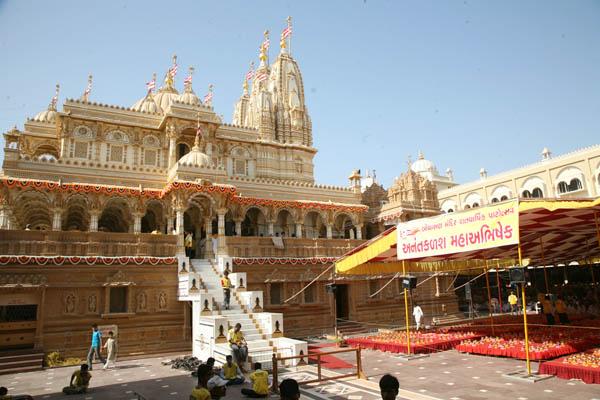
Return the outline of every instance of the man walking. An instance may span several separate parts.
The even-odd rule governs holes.
[[[93,361],[94,355],[98,359],[105,365],[105,361],[101,354],[100,350],[102,345],[102,335],[98,328],[97,324],[95,322],[92,326],[92,340],[90,348],[88,352],[87,359],[87,363],[91,372]]]
[[[509,296],[508,297],[508,301],[510,305],[510,310],[512,315],[513,314],[518,315],[518,306],[517,308],[518,299],[516,295],[511,291]]]
[[[415,304],[415,305],[413,309],[413,314],[416,324],[416,326],[417,332],[420,328],[421,322],[424,314],[421,308],[418,304]]]
[[[232,284],[231,281],[228,276],[229,276],[229,271],[225,269],[224,276],[221,280],[221,284],[223,291],[224,297],[224,301],[223,305],[226,310],[229,310],[230,306],[230,297]]]

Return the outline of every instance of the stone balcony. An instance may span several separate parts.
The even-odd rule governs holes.
[[[326,239],[322,238],[318,239],[304,238],[282,238],[284,249],[276,248],[271,237],[249,237],[227,236],[225,242],[227,254],[232,257],[291,257],[295,258],[314,257],[335,257],[340,256],[364,242],[364,240],[344,239]]]
[[[0,255],[80,256],[141,256],[170,257],[177,254],[177,237],[173,235],[162,235],[96,232],[62,231],[36,231],[14,230],[0,230]]]

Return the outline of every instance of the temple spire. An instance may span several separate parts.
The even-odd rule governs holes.
[[[55,89],[55,93],[53,97],[52,96],[51,101],[48,107],[48,110],[55,111],[57,110],[57,106],[59,93],[60,89],[60,86],[57,82]]]
[[[281,53],[285,53],[286,54],[291,51],[291,37],[292,31],[291,18],[289,15],[287,18],[287,27],[282,31],[281,36],[280,43]]]
[[[192,77],[195,70],[195,68],[191,66],[190,66],[188,70],[189,72],[188,76],[185,78],[184,83],[185,91],[187,92],[191,92],[192,90],[192,82],[193,78]]]
[[[174,54],[172,58],[172,65],[169,69],[165,76],[165,86],[170,87],[172,87],[174,83],[174,79],[177,73],[178,68],[177,61],[177,55]]]
[[[208,88],[208,92],[205,96],[203,100],[204,105],[208,106],[212,106],[213,92],[213,84],[209,84]]]
[[[89,100],[89,96],[91,92],[92,88],[92,82],[93,78],[92,74],[89,74],[88,78],[88,82],[86,88],[83,93],[80,99],[80,100],[84,102],[88,102]]]
[[[260,53],[259,57],[260,61],[259,69],[263,67],[267,67],[268,63],[268,51],[270,46],[269,31],[265,29],[264,34],[264,39],[261,45],[260,49]]]
[[[146,83],[146,87],[148,92],[148,94],[152,94],[156,86],[156,73],[153,73],[152,80]]]

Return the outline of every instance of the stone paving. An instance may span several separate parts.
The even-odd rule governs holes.
[[[514,400],[535,400],[539,399],[600,400],[600,385],[589,385],[577,380],[566,380],[554,378],[534,383],[520,381],[502,375],[525,368],[525,361],[503,358],[462,354],[453,350],[432,354],[428,357],[406,361],[399,359],[398,355],[379,351],[363,350],[363,368],[370,381],[377,382],[384,373],[391,373],[399,379],[401,388],[411,392],[425,394],[436,398],[452,400],[474,400],[491,399]],[[352,357],[340,353],[340,358],[350,361]],[[532,363],[532,371],[537,372],[538,363]],[[342,369],[339,373],[346,373]]]
[[[350,379],[302,386],[302,399],[367,400],[379,399],[377,383],[381,375],[389,372],[396,375],[400,381],[402,390],[398,399],[413,400],[461,400],[498,399],[535,400],[539,399],[600,400],[600,385],[587,385],[579,381],[568,381],[555,378],[537,383],[527,383],[507,378],[502,375],[523,367],[525,363],[517,360],[467,355],[453,351],[441,352],[419,360],[403,361],[394,355],[377,351],[364,350],[363,355],[364,368],[369,380]],[[196,381],[188,372],[176,370],[160,364],[176,355],[161,357],[119,361],[117,368],[104,371],[95,363],[90,389],[87,394],[67,397],[74,400],[85,399],[136,400],[136,391],[149,400],[187,399]],[[77,367],[65,367],[11,375],[0,375],[0,385],[8,387],[11,394],[29,393],[36,399],[64,399],[60,389],[68,383],[70,375]],[[279,379],[289,376],[301,381],[316,377],[316,368],[312,367],[282,372]],[[229,388],[226,399],[241,399],[240,386]],[[325,376],[348,371],[324,371]]]

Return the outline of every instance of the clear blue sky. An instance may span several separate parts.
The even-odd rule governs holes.
[[[378,1],[374,0],[304,1],[58,1],[0,0],[0,47],[1,61],[0,126],[3,132],[48,106],[56,81],[61,83],[61,99],[80,96],[89,72],[94,73],[93,101],[128,106],[144,95],[144,85],[154,71],[163,76],[175,52],[182,68],[176,83],[180,87],[188,65],[196,67],[194,89],[203,96],[209,83],[215,84],[214,110],[230,122],[234,103],[240,95],[243,76],[251,60],[256,60],[264,28],[278,34],[272,36],[271,59],[279,52],[277,37],[290,14],[293,18],[292,52],[303,72],[307,102],[313,122],[314,142],[319,151],[315,159],[317,182],[344,185],[352,168],[376,169],[380,181],[388,188],[393,178],[405,170],[408,154],[416,155],[419,149],[443,171],[451,166],[459,182],[476,179],[482,166],[491,174],[537,161],[544,145],[557,154],[600,142],[600,1]]]

